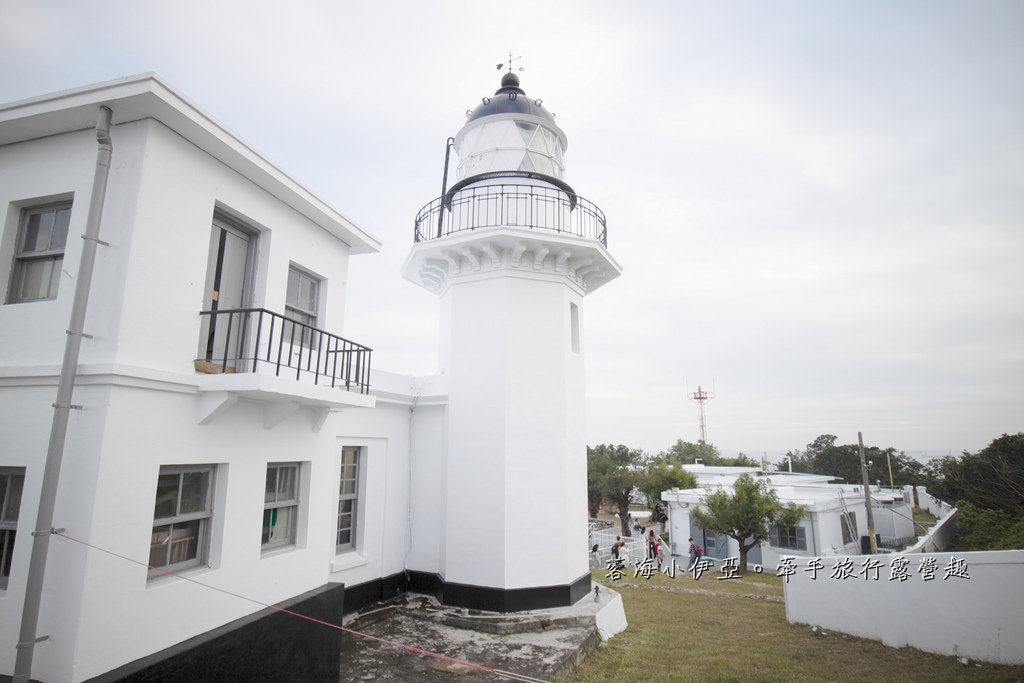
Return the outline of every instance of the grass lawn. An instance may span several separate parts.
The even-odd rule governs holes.
[[[894,649],[877,642],[828,631],[827,638],[816,638],[807,625],[791,625],[786,622],[781,580],[773,575],[752,575],[739,580],[717,580],[715,571],[695,582],[689,574],[677,575],[675,579],[659,574],[634,579],[632,569],[620,581],[607,580],[605,570],[592,571],[595,582],[615,589],[622,595],[629,628],[592,652],[570,677],[569,681],[786,681],[1024,681],[1024,666],[998,666],[986,664],[966,668],[952,657],[930,654],[911,648]]]

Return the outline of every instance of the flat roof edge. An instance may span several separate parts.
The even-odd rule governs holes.
[[[24,99],[0,105],[0,146],[51,135],[89,128],[95,124],[94,107],[109,106],[114,112],[113,121],[115,125],[145,118],[154,118],[348,244],[352,254],[371,253],[381,250],[381,242],[304,186],[242,139],[182,95],[153,72],[149,72]],[[37,126],[24,125],[31,119],[41,123]]]

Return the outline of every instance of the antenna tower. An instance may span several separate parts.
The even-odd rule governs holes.
[[[706,392],[698,385],[697,390],[689,394],[689,398],[697,402],[699,411],[699,443],[706,443],[706,424],[704,407],[704,403],[714,397],[713,393]]]

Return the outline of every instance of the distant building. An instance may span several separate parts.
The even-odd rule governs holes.
[[[867,519],[863,487],[855,485],[828,483],[836,480],[833,476],[779,471],[767,473],[756,467],[719,467],[685,464],[684,469],[697,476],[698,488],[663,492],[662,500],[668,503],[670,539],[673,553],[686,555],[690,536],[703,546],[707,557],[719,559],[738,556],[738,542],[725,535],[715,534],[698,526],[691,516],[691,511],[700,506],[704,496],[720,487],[729,490],[742,473],[766,480],[782,502],[799,504],[806,508],[805,518],[796,527],[772,528],[770,539],[752,548],[748,554],[748,563],[774,568],[782,555],[799,555],[814,557],[860,554],[862,538],[867,538]],[[913,497],[904,490],[885,490],[873,487],[871,493],[876,534],[884,541],[912,540],[915,536],[912,517]]]

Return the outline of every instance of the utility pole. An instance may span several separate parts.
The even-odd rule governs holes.
[[[870,486],[868,476],[868,471],[864,453],[863,441],[861,432],[858,432],[859,455],[861,463],[868,530],[870,554],[877,554],[877,549],[870,491]]]

